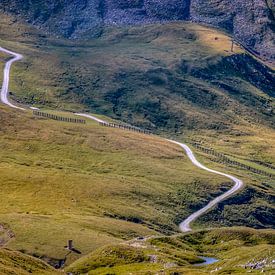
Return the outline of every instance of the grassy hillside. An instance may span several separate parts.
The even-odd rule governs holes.
[[[178,221],[203,205],[207,201],[229,187],[232,184],[222,177],[215,177],[195,168],[179,148],[156,137],[144,135],[101,127],[91,121],[85,126],[33,118],[31,114],[26,114],[0,107],[1,134],[0,141],[0,155],[1,191],[0,196],[6,203],[0,207],[0,217],[1,223],[7,224],[15,236],[6,246],[48,258],[60,259],[66,255],[64,248],[68,239],[74,239],[76,247],[84,254],[104,245],[139,236],[157,234],[157,232],[169,233],[176,232]],[[80,255],[70,255],[75,258]]]
[[[228,229],[223,228],[207,231],[205,230],[183,235],[177,235],[169,237],[163,236],[142,239],[140,238],[118,244],[110,244],[100,248],[76,261],[65,269],[65,272],[72,274],[133,274],[154,274],[158,273],[169,274],[207,274],[215,272],[217,274],[243,274],[248,273],[258,274],[262,273],[271,274],[274,269],[274,232],[266,230],[254,230],[239,227]],[[0,249],[0,274],[16,274],[21,275],[30,274],[63,274],[64,271],[53,270],[51,267],[39,260],[21,253],[5,249]],[[201,265],[203,261],[200,257],[213,257],[219,261],[210,265]]]
[[[249,272],[255,274],[260,274],[263,269],[267,274],[271,274],[274,264],[272,262],[274,254],[274,235],[272,231],[258,231],[245,228],[234,228],[230,229],[218,229],[210,231],[203,231],[176,237],[161,237],[150,240],[138,241],[114,247],[106,247],[79,260],[66,269],[74,274],[156,274],[160,272],[164,274],[207,274],[215,272],[215,274],[243,274]],[[197,255],[212,257],[216,257],[219,261],[208,266],[194,266],[202,260]],[[263,261],[265,262],[261,267],[253,270],[252,265]]]
[[[243,55],[243,51],[235,45],[234,53],[230,53],[231,41],[229,37],[218,31],[193,24],[180,23],[140,27],[129,29],[107,29],[101,39],[95,39],[88,42],[71,42],[59,40],[53,40],[36,30],[7,16],[1,16],[0,32],[1,44],[24,54],[26,58],[14,67],[14,77],[11,84],[14,98],[18,101],[67,109],[92,111],[134,124],[149,128],[160,133],[177,134],[184,132],[184,138],[190,131],[204,141],[210,136],[207,143],[222,142],[222,150],[226,147],[235,153],[244,155],[248,152],[250,158],[256,157],[258,161],[271,162],[275,160],[270,157],[274,154],[272,143],[273,129],[274,95],[271,90],[274,85],[274,77],[271,71],[247,55]],[[265,136],[263,145],[261,136],[263,132]],[[246,150],[239,150],[241,145]]]
[[[48,39],[41,33],[6,16],[2,16],[0,33],[3,45],[15,49],[25,55],[25,60],[16,66],[16,76],[10,84],[15,98],[19,101],[31,104],[39,104],[69,109],[81,109],[107,115],[130,123],[159,131],[180,132],[184,129],[229,129],[242,118],[268,125],[272,124],[272,88],[274,81],[271,71],[248,55],[244,55],[242,50],[236,45],[231,53],[231,38],[222,33],[206,27],[185,23],[178,23],[127,28],[106,29],[101,38],[83,42],[74,42]]]
[[[262,228],[268,226],[274,228],[275,224],[273,218],[275,214],[274,202],[275,198],[274,187],[275,189],[274,172],[274,157],[275,153],[274,140],[274,130],[259,124],[254,124],[250,122],[246,122],[241,125],[237,125],[233,127],[232,131],[215,131],[211,130],[193,131],[188,133],[184,138],[191,142],[195,141],[200,142],[204,147],[212,148],[217,152],[222,153],[229,158],[253,167],[273,174],[273,178],[263,177],[247,170],[228,164],[226,168],[223,164],[219,163],[219,159],[197,150],[197,154],[200,160],[209,166],[215,166],[217,169],[226,171],[230,166],[235,172],[238,171],[239,175],[244,181],[248,185],[243,192],[219,204],[218,209],[208,215],[203,216],[200,220],[204,222],[211,220],[214,226],[226,226],[233,222],[236,225],[245,225],[253,227]],[[252,214],[247,217],[247,210]]]
[[[66,258],[66,265],[89,253],[103,249],[107,245],[113,247],[139,236],[157,236],[178,232],[177,224],[189,214],[201,207],[212,198],[229,188],[232,184],[222,177],[212,175],[195,168],[190,162],[180,148],[155,136],[149,136],[116,129],[102,127],[88,120],[86,126],[35,118],[31,114],[11,110],[5,107],[0,107],[1,134],[0,143],[1,151],[0,155],[1,191],[0,196],[5,203],[0,208],[0,221],[3,227],[1,242],[5,247],[39,257],[55,266]],[[241,220],[235,220],[236,215],[249,217],[254,210],[245,206],[240,209],[233,215],[228,215],[227,209],[235,211],[234,203],[222,212],[223,219],[230,225],[237,224]],[[213,223],[216,211],[211,211],[210,216],[203,217],[196,227],[201,228]],[[182,263],[189,264],[198,260],[197,253],[193,252],[182,255]],[[82,254],[69,253],[64,247],[69,239],[73,239],[75,246]],[[245,188],[257,188],[250,177],[244,173],[237,174],[251,187]],[[265,196],[258,206],[272,208]],[[144,268],[148,270],[152,268],[150,261],[148,267],[148,257],[144,254]],[[129,262],[134,263],[139,256],[134,250]],[[67,113],[58,112],[59,115],[72,116]],[[248,223],[250,219],[245,219],[242,224]],[[111,260],[117,265],[117,258]],[[259,216],[254,225],[260,222]],[[268,226],[271,222],[267,221],[264,226]],[[126,260],[120,264],[129,264]],[[246,190],[239,195],[244,196]]]
[[[22,275],[32,274],[41,275],[54,275],[61,274],[61,272],[58,272],[51,267],[40,260],[34,258],[26,255],[22,253],[13,251],[6,249],[0,249],[0,274],[3,275],[13,275],[11,274]]]

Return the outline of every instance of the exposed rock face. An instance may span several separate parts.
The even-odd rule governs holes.
[[[258,52],[263,56],[274,59],[274,31],[275,27],[274,12],[274,0],[174,0],[58,0],[54,1],[48,0],[2,0],[0,3],[0,10],[22,17],[29,22],[50,32],[59,35],[70,38],[85,38],[98,36],[101,34],[103,26],[111,24],[121,25],[141,24],[173,20],[189,20],[205,23],[223,28],[231,32],[240,41],[249,48]]]
[[[186,0],[171,0],[167,1],[157,0],[145,0],[144,3],[148,16],[157,18],[163,20],[163,19],[170,20],[178,20],[188,18],[189,14],[190,1]]]
[[[104,22],[107,24],[135,24],[140,22],[144,22],[145,23],[149,20],[146,15],[146,12],[144,8],[144,1],[142,0],[124,0],[118,1],[110,0],[106,0],[102,2],[104,2],[103,9],[104,7],[103,16]]]
[[[187,19],[189,15],[190,0],[172,0],[168,1],[158,0],[121,0],[117,1],[113,0],[106,0],[104,7],[103,18],[105,23],[122,24],[130,24],[151,23],[159,21],[166,21]]]
[[[254,50],[263,56],[265,55],[273,59],[275,58],[274,37],[275,22],[271,7],[267,4],[266,0],[252,0],[248,1],[240,0],[192,0],[190,9],[191,15],[191,20],[197,22],[201,22],[220,27],[228,30],[233,34],[236,39],[240,41],[249,48]]]
[[[0,10],[14,14],[39,27],[42,28],[50,33],[69,38],[77,38],[97,36],[101,33],[103,23],[103,19],[101,13],[103,0],[59,0],[55,1],[49,0],[0,0]]]

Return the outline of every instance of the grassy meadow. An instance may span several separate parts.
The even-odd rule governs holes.
[[[178,232],[177,224],[180,220],[231,185],[227,180],[219,176],[215,177],[195,168],[179,148],[157,137],[101,127],[91,122],[85,125],[78,125],[34,118],[31,114],[11,111],[5,107],[1,107],[1,131],[0,146],[1,196],[5,204],[1,205],[0,218],[2,223],[9,225],[15,236],[6,246],[10,248],[45,257],[60,259],[66,254],[64,247],[68,239],[74,239],[76,247],[84,254],[109,243],[118,243],[125,239],[162,233]]]

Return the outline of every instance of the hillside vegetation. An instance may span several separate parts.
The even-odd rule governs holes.
[[[0,107],[1,134],[0,143],[1,173],[2,191],[0,195],[6,203],[0,207],[0,220],[3,225],[1,242],[5,247],[38,257],[57,267],[62,260],[67,265],[79,258],[94,251],[91,269],[104,268],[90,274],[106,274],[110,266],[122,266],[114,269],[115,274],[123,274],[122,271],[162,269],[162,264],[152,265],[150,258],[151,249],[141,252],[135,249],[135,242],[129,242],[130,251],[124,249],[125,241],[141,236],[162,236],[162,234],[172,234],[178,231],[177,225],[186,216],[202,206],[212,198],[229,188],[233,184],[221,177],[217,177],[198,169],[191,164],[181,149],[155,136],[149,136],[100,126],[88,120],[86,126],[35,118],[29,113],[15,112],[5,107]],[[201,261],[197,256],[204,251],[209,253],[209,249],[203,250],[187,248],[190,252],[179,252],[179,264],[184,266]],[[64,247],[69,239],[73,239],[76,248],[81,254],[69,253]],[[215,220],[213,214],[195,225],[199,228],[207,226]],[[242,207],[236,215],[251,216],[253,209]],[[168,263],[175,260],[171,255],[176,253],[167,248],[164,257]],[[223,211],[224,219],[229,225],[237,223],[232,216]],[[254,183],[243,173],[240,177],[245,179],[246,183]],[[67,113],[58,112],[59,116],[74,116]],[[269,205],[263,199],[259,205]],[[272,249],[268,246],[263,246],[263,250]],[[98,251],[103,251],[102,259]],[[227,209],[234,209],[234,204]],[[111,252],[111,258],[106,257]],[[115,250],[118,255],[113,255]]]
[[[106,247],[87,256],[73,263],[67,270],[76,274],[146,274],[157,274],[161,272],[164,274],[209,274],[215,272],[215,274],[245,274],[248,272],[254,274],[259,274],[263,271],[267,274],[271,274],[274,267],[273,259],[274,253],[274,235],[272,231],[258,231],[245,228],[222,229],[207,231],[203,231],[176,237],[160,237],[145,241],[136,241],[123,246],[110,247]],[[217,257],[219,261],[208,266],[194,266],[202,261],[197,255],[212,257]],[[257,263],[264,263],[253,269]]]
[[[180,148],[157,137],[102,127],[92,122],[85,125],[79,125],[33,118],[31,114],[26,114],[1,107],[0,118],[1,125],[0,148],[1,197],[6,202],[0,206],[0,221],[13,232],[13,237],[7,243],[7,247],[18,250],[53,261],[64,258],[67,252],[64,247],[69,239],[73,239],[77,248],[83,255],[103,245],[120,243],[122,239],[128,239],[133,237],[177,232],[179,221],[233,184],[221,176],[215,177],[194,167]],[[68,257],[70,261],[82,255],[73,254]]]
[[[236,121],[248,120],[266,125],[273,125],[273,93],[272,88],[275,84],[272,71],[242,51],[237,45],[231,53],[231,39],[221,32],[194,24],[182,23],[142,26],[129,28],[107,29],[100,38],[84,42],[71,42],[59,40],[48,40],[36,31],[18,23],[12,23],[11,18],[4,17],[1,23],[2,27],[1,32],[4,46],[9,46],[25,55],[25,60],[16,65],[16,76],[10,85],[15,99],[24,103],[45,105],[61,108],[91,111],[157,131],[181,132],[185,129],[196,129],[231,130]],[[37,47],[29,46],[34,43]]]
[[[0,274],[3,275],[10,275],[14,274],[19,275],[26,275],[30,274],[43,275],[57,275],[62,273],[58,272],[51,267],[40,260],[34,258],[26,255],[22,253],[13,251],[6,249],[0,249]]]

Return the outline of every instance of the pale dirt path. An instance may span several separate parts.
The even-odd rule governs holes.
[[[20,60],[24,57],[22,55],[8,50],[1,47],[0,46],[0,51],[13,56],[13,58],[6,62],[4,69],[3,84],[2,83],[1,96],[1,101],[2,103],[7,105],[12,108],[23,110],[25,110],[26,109],[16,106],[10,102],[8,98],[9,92],[9,82],[11,65],[15,62]]]
[[[188,217],[182,222],[180,223],[179,227],[182,232],[186,232],[191,231],[191,229],[190,224],[220,202],[231,196],[242,188],[244,184],[243,181],[231,175],[214,170],[208,168],[199,162],[195,157],[191,149],[185,144],[181,143],[171,140],[166,140],[168,141],[178,145],[184,149],[187,155],[193,164],[199,168],[207,171],[211,173],[217,174],[228,178],[234,182],[235,184],[231,189],[211,201],[204,207],[192,214]]]

